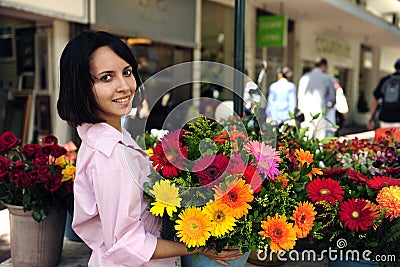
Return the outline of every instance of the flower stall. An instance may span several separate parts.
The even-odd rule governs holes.
[[[27,144],[21,147],[21,140],[11,132],[4,132],[0,137],[0,199],[8,208],[10,215],[10,224],[11,254],[14,266],[56,266],[61,257],[66,217],[66,209],[72,205],[73,194],[72,190],[75,167],[72,163],[70,155],[66,149],[58,144],[57,138],[51,135],[43,137],[42,144]]]

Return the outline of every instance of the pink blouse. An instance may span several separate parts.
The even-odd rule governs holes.
[[[92,250],[91,256],[88,265],[94,267],[113,266],[180,266],[180,257],[157,260],[149,260],[154,253],[161,224],[160,219],[152,215],[148,210],[148,204],[143,197],[143,183],[148,180],[151,169],[150,161],[145,153],[136,143],[124,128],[122,133],[105,123],[97,124],[84,124],[77,129],[82,142],[78,152],[76,171],[76,177],[74,185],[74,214],[72,226],[75,231]]]

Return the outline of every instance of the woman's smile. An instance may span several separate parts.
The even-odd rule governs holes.
[[[130,98],[132,97],[129,96],[127,96],[125,97],[112,100],[113,102],[120,103],[128,103],[130,102]]]

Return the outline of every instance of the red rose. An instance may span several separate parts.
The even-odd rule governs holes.
[[[39,166],[38,170],[38,174],[39,180],[43,182],[47,182],[50,178],[51,180],[52,175],[47,166],[43,165]]]
[[[15,163],[14,161],[13,169],[16,169],[25,170],[25,163],[22,161],[16,161]]]
[[[72,180],[69,180],[63,183],[65,188],[68,193],[73,193],[73,184]]]
[[[51,155],[55,157],[56,158],[57,158],[67,153],[67,150],[63,147],[56,144],[52,146],[52,150]]]
[[[19,145],[20,139],[15,136],[11,131],[7,131],[3,133],[0,138],[0,142],[2,145],[3,146],[7,148],[7,151]]]
[[[53,145],[45,144],[47,145],[43,146],[41,150],[42,152],[43,153],[47,155],[50,155],[52,153],[52,149]]]
[[[0,158],[0,181],[4,180],[5,176],[6,176],[11,165],[11,160],[9,158],[1,157]]]
[[[33,170],[29,172],[28,175],[32,183],[39,182],[40,180],[39,175],[39,171],[37,170]]]
[[[45,136],[42,138],[42,142],[45,144],[58,144],[58,140],[55,136],[51,135],[46,135],[48,136]]]
[[[1,137],[0,140],[0,154],[6,154],[4,153],[8,152],[8,145],[7,147],[5,143],[4,145],[1,141]]]
[[[62,186],[62,181],[61,183],[62,177],[62,175],[57,174],[55,175],[54,175],[46,182],[45,187],[48,190],[52,192],[56,191],[57,190]]]
[[[15,183],[18,187],[23,188],[28,188],[31,184],[30,179],[25,170],[19,169],[14,169],[10,171],[10,182],[11,182]]]
[[[32,164],[36,165],[34,166],[38,166],[45,165],[47,162],[48,164],[48,155],[40,151],[36,154],[34,159],[32,160]]]
[[[38,152],[41,147],[40,145],[36,144],[28,144],[21,148],[21,153],[28,157],[32,157]]]

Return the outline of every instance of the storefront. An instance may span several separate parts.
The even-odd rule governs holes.
[[[0,98],[2,102],[0,106],[0,132],[11,130],[25,143],[38,142],[43,135],[56,132],[56,129],[61,128],[59,136],[63,143],[68,137],[67,125],[59,120],[55,108],[55,99],[57,95],[57,69],[60,51],[69,38],[69,23],[86,23],[88,19],[88,1],[84,0],[61,1],[34,2],[23,0],[5,0],[0,2],[0,69]]]
[[[178,0],[158,1],[147,0],[137,1],[118,1],[96,0],[95,8],[90,27],[96,30],[106,30],[119,36],[126,41],[138,61],[140,74],[145,84],[146,95],[151,111],[149,118],[141,119],[137,116],[133,116],[131,121],[127,126],[134,135],[140,134],[142,129],[150,130],[154,128],[159,129],[163,128],[171,130],[181,126],[172,121],[165,122],[166,116],[175,106],[191,98],[193,89],[191,84],[183,85],[172,89],[174,69],[162,79],[156,79],[157,85],[146,83],[149,78],[163,70],[180,63],[194,61],[193,52],[195,45],[195,38],[196,0],[182,1]]]

